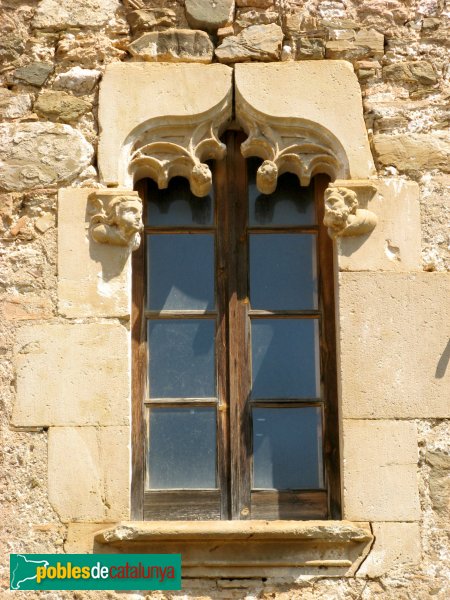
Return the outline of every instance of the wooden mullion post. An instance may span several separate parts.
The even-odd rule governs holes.
[[[341,494],[340,471],[339,430],[338,391],[337,381],[335,296],[334,292],[335,280],[333,253],[333,243],[323,223],[324,213],[324,193],[329,181],[328,177],[324,175],[317,175],[314,182],[316,213],[319,226],[318,243],[319,287],[320,308],[322,313],[321,324],[321,367],[323,384],[324,404],[324,459],[328,482],[329,502],[329,518],[336,519],[341,519]]]
[[[131,520],[143,520],[144,516],[145,440],[145,433],[144,402],[146,391],[147,355],[146,338],[146,320],[144,316],[145,286],[146,277],[145,272],[145,242],[144,235],[139,248],[132,255],[132,301],[131,316],[132,394],[132,423],[131,427],[132,447],[131,507]],[[144,215],[145,213],[146,189],[145,181],[140,181],[136,187],[144,204]]]

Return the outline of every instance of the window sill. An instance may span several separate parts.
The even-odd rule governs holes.
[[[95,536],[95,552],[141,553],[182,553],[183,577],[248,577],[316,575],[336,576],[353,575],[369,552],[373,539],[369,524],[344,521],[148,521],[144,522],[123,522],[97,532]]]

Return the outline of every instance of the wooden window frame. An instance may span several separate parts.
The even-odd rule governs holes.
[[[132,343],[132,444],[131,519],[136,520],[189,520],[219,518],[227,520],[262,519],[341,519],[335,316],[333,244],[323,224],[324,192],[330,179],[323,174],[314,177],[314,195],[317,225],[291,228],[276,227],[278,232],[292,230],[316,234],[319,304],[318,311],[307,311],[320,319],[321,402],[298,402],[302,406],[321,406],[323,410],[323,457],[327,491],[251,491],[251,422],[249,412],[253,403],[248,401],[250,386],[250,362],[249,319],[263,311],[249,311],[248,293],[247,168],[239,147],[246,137],[241,132],[227,132],[227,157],[214,165],[215,220],[214,227],[201,229],[205,232],[212,231],[216,234],[216,297],[217,305],[216,356],[218,399],[217,403],[218,419],[217,444],[218,470],[218,490],[169,490],[145,492],[146,421],[143,401],[146,397],[148,360],[146,339],[145,282],[145,242],[133,255],[132,310],[131,321]],[[146,181],[140,181],[136,187],[144,201],[146,194]],[[172,232],[186,231],[190,228],[169,228]],[[283,311],[275,311],[280,319]]]

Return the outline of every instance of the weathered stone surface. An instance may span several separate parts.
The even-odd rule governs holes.
[[[340,337],[342,413],[345,418],[445,418],[450,416],[450,406],[448,400],[450,373],[448,366],[448,341],[450,332],[447,316],[450,312],[450,279],[447,273],[341,273],[339,287],[339,317]]]
[[[348,237],[342,237],[337,240],[338,257],[338,265],[341,270],[352,271],[421,271],[421,233],[419,191],[418,185],[413,182],[407,182],[401,179],[385,179],[371,183],[376,185],[377,191],[371,199],[368,205],[364,204],[360,208],[368,208],[376,214],[378,221],[376,227],[370,234],[356,238]]]
[[[48,490],[49,500],[62,522],[77,521],[114,521],[129,518],[129,427],[51,427],[48,436]]]
[[[356,33],[354,29],[328,29],[329,40],[340,40],[355,41]]]
[[[433,134],[415,133],[392,135],[380,134],[374,136],[374,147],[376,159],[381,167],[393,166],[401,172],[416,171],[435,169],[439,169],[445,172],[450,172],[450,134],[446,132],[434,132]]]
[[[55,226],[55,219],[53,214],[49,213],[43,213],[35,222],[35,227],[40,233],[44,233],[50,228]]]
[[[430,492],[430,496],[433,508],[440,517],[448,520],[450,513],[450,455],[440,451],[435,450],[426,452],[426,461],[430,467],[429,484]]]
[[[308,521],[303,523],[292,521],[256,521],[212,521],[190,522],[182,521],[124,522],[112,527],[106,527],[94,536],[98,549],[125,552],[155,552],[158,547],[160,552],[172,551],[183,554],[185,562],[184,576],[217,577],[250,577],[271,576],[295,578],[301,575],[349,575],[355,572],[368,550],[373,538],[367,523],[331,522]]]
[[[79,27],[98,28],[108,23],[114,16],[120,4],[118,0],[42,0],[38,5],[35,15],[32,22],[34,28],[50,31],[58,31],[72,27]]]
[[[50,299],[28,294],[24,295],[10,296],[2,298],[2,310],[4,318],[11,321],[18,321],[40,319],[49,319],[52,315],[52,304]]]
[[[58,221],[59,225],[58,246],[58,303],[60,313],[70,318],[99,316],[110,317],[124,317],[130,315],[130,267],[130,250],[125,247],[104,245],[91,242],[88,235],[89,219],[87,208],[89,195],[96,190],[85,188],[69,188],[60,190],[58,201]]]
[[[370,541],[372,537],[368,523],[356,523],[344,521],[316,521],[312,520],[304,521],[274,520],[270,521],[256,520],[247,521],[231,520],[214,521],[189,522],[183,521],[135,522],[120,523],[112,528],[106,528],[96,536],[97,540],[103,543],[113,544],[117,542],[142,542],[158,539],[182,539],[189,540],[196,538],[215,540],[246,540],[250,538],[258,541],[283,538],[301,540],[315,540],[323,543]]]
[[[234,0],[216,0],[212,2],[209,0],[186,0],[185,7],[187,19],[192,28],[205,29],[209,31],[214,31],[232,21],[234,10]]]
[[[325,56],[325,43],[323,40],[306,37],[300,37],[295,39],[296,45],[296,60],[312,60],[323,59]]]
[[[226,26],[228,27],[219,28],[216,33],[218,41],[222,41],[224,38],[234,34],[235,33],[234,28],[233,26]]]
[[[368,48],[364,46],[356,46],[353,42],[346,40],[337,40],[326,42],[326,58],[331,59],[354,61],[370,56],[370,52]]]
[[[5,64],[17,60],[23,53],[25,49],[25,42],[23,38],[15,33],[7,33],[9,34],[2,35],[0,39],[0,62]]]
[[[126,55],[126,50],[117,47],[110,38],[99,32],[95,34],[82,33],[75,35],[71,33],[63,34],[58,42],[56,52],[56,58],[63,64],[71,64],[75,63],[79,66],[95,69],[100,65],[123,59]]]
[[[313,17],[306,11],[298,11],[286,15],[284,28],[288,36],[298,36],[302,32],[309,32],[318,30],[318,24],[317,19]]]
[[[357,74],[359,80],[365,80],[371,77],[377,76],[381,71],[381,66],[379,61],[373,60],[364,60],[362,61],[357,61],[355,65],[355,70]]]
[[[0,88],[0,119],[10,119],[22,117],[30,111],[32,102],[30,94],[17,94],[5,88]]]
[[[410,70],[415,79],[420,83],[424,85],[432,85],[436,83],[438,79],[434,70],[432,64],[425,61],[418,61],[410,64]]]
[[[375,538],[375,543],[368,556],[358,572],[358,576],[372,577],[371,578],[383,576],[390,571],[397,571],[416,566],[421,561],[421,554],[420,531],[418,523],[373,523],[372,525]]]
[[[125,64],[115,63],[107,68],[100,87],[100,107],[99,116],[100,124],[99,165],[102,182],[132,188],[132,178],[128,169],[129,154],[124,156],[123,147],[125,142],[131,144],[143,123],[163,122],[170,121],[167,117],[177,117],[177,123],[212,123],[217,118],[227,120],[231,114],[232,70],[225,65],[167,64],[155,64],[141,63]],[[210,135],[210,129],[203,130]],[[110,123],[115,123],[115,127],[110,127]],[[171,130],[169,122],[167,133]],[[153,102],[147,101],[150,96]]]
[[[416,425],[412,422],[404,421],[391,421],[355,420],[343,419],[343,445],[342,449],[343,471],[343,518],[350,520],[397,521],[415,521],[419,519],[420,510],[416,469],[418,457]]]
[[[254,8],[252,9],[239,9],[237,12],[234,25],[241,29],[254,25],[265,25],[273,23],[279,23],[280,17],[277,11],[266,9],[260,9]]]
[[[384,52],[384,35],[374,29],[361,29],[356,33],[355,40],[355,45],[358,46],[367,47],[369,50],[369,55],[374,58],[379,58],[383,56]]]
[[[105,523],[80,523],[74,522],[68,524],[67,535],[64,544],[64,551],[70,554],[72,553],[77,554],[92,553],[94,550],[94,535],[105,528]]]
[[[227,63],[232,63],[250,61],[275,61],[280,59],[281,55],[281,49],[283,38],[283,33],[280,27],[274,23],[269,25],[254,25],[244,30],[236,36],[230,36],[224,39],[215,51],[215,55],[220,62]]]
[[[274,2],[273,0],[236,0],[236,6],[241,7],[264,8],[268,8],[272,6],[273,6]]]
[[[37,123],[4,124],[0,125],[0,188],[9,191],[18,191],[30,188],[51,186],[57,183],[68,183],[74,180],[79,173],[90,164],[93,154],[93,148],[78,131],[67,125],[37,122]]]
[[[213,45],[208,35],[202,31],[195,31],[180,29],[171,29],[164,31],[147,33],[143,35],[128,46],[128,50],[131,55],[140,59],[151,62],[182,62],[211,63],[213,56]]]
[[[128,331],[118,324],[48,324],[22,327],[18,333],[15,354],[15,362],[17,377],[17,395],[12,417],[12,424],[18,427],[40,426],[121,425],[129,422],[129,396]]]
[[[142,33],[147,31],[151,31],[156,28],[171,27],[176,26],[176,15],[174,11],[170,9],[160,8],[155,8],[152,10],[137,10],[127,13],[127,19],[133,33]]]
[[[88,94],[93,91],[101,75],[100,70],[90,69],[86,69],[76,66],[65,72],[59,74],[55,79],[53,86],[56,89],[69,90],[79,94]]]
[[[383,67],[383,78],[401,82],[410,82],[419,83],[423,85],[432,85],[437,83],[437,77],[435,72],[431,63],[426,61],[417,61],[415,62],[403,62],[397,63]]]
[[[40,62],[34,62],[15,70],[14,74],[16,79],[38,87],[43,85],[47,79],[49,75],[53,70],[53,65],[48,63]]]
[[[347,173],[343,176],[337,174],[338,178],[364,179],[373,175],[375,171],[368,141],[366,128],[363,119],[360,86],[350,64],[345,61],[291,61],[272,64],[239,64],[235,66],[236,96],[236,113],[238,121],[241,117],[245,123],[246,114],[264,115],[264,119],[271,122],[274,118],[278,124],[282,122],[294,134],[296,127],[312,127],[319,137],[325,132],[331,137],[326,140],[322,138],[321,145],[329,146],[329,139],[339,139],[339,168]],[[306,87],[305,81],[311,82]]]
[[[422,29],[437,29],[441,23],[441,19],[434,17],[427,17],[423,19],[422,24]]]
[[[88,102],[62,91],[46,91],[40,94],[34,105],[35,112],[40,116],[56,122],[66,122],[68,123],[76,121],[80,117],[91,109],[92,105]]]

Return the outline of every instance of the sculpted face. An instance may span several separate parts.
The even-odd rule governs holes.
[[[265,160],[258,169],[257,174],[257,187],[260,192],[264,194],[270,194],[274,192],[276,188],[277,184],[278,173],[278,169],[275,163],[269,160]]]
[[[118,226],[128,233],[136,233],[142,230],[141,211],[141,203],[137,200],[128,200],[120,199],[117,210],[117,222]]]
[[[356,195],[352,192],[348,190],[345,192],[338,188],[327,188],[325,195],[325,211],[324,224],[328,227],[338,229],[346,226],[349,217],[354,211],[357,205]]]
[[[209,192],[212,186],[212,175],[210,170],[207,164],[201,163],[195,165],[192,170],[191,179],[190,178],[192,192],[197,196],[201,197],[206,196]]]

